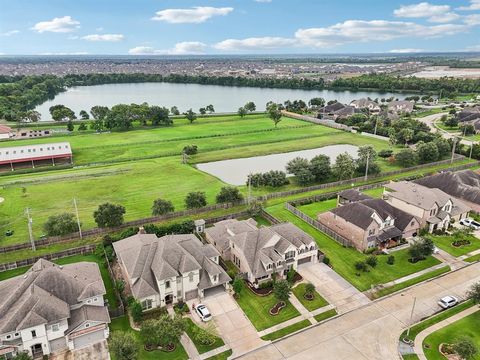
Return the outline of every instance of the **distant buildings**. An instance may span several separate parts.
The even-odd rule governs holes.
[[[56,265],[46,260],[38,260],[25,274],[0,282],[0,358],[9,359],[19,352],[25,351],[35,358],[68,349],[73,350],[105,340],[109,335],[108,323],[110,322],[108,311],[103,298],[106,292],[97,263],[82,262],[63,266]]]
[[[457,114],[457,118],[459,122],[460,125],[470,124],[470,125],[474,126],[475,130],[476,133],[480,133],[480,106],[475,106],[473,107],[467,107]]]
[[[390,111],[398,113],[409,113],[413,112],[415,103],[413,101],[409,101],[403,100],[405,101],[392,101],[388,103],[388,111]]]
[[[55,165],[67,163],[73,163],[73,157],[71,148],[69,142],[62,142],[58,143],[52,143],[7,147],[0,147],[0,170],[10,170],[12,171],[18,168],[32,167],[44,165]]]

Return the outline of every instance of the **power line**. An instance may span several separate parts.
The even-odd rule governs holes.
[[[30,215],[30,211],[29,208],[26,208],[27,223],[29,232],[29,235],[33,251],[36,251],[35,241],[33,236],[32,225],[33,220],[32,219]]]

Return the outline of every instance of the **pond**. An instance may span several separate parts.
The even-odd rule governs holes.
[[[218,161],[206,163],[197,164],[197,168],[214,176],[226,183],[233,185],[245,185],[249,174],[252,173],[261,173],[273,170],[287,171],[284,169],[289,161],[297,157],[311,159],[316,156],[322,154],[329,156],[333,164],[338,155],[346,152],[356,159],[358,147],[353,145],[341,144],[343,145],[334,145],[313,149],[276,154]]]
[[[327,90],[320,91],[312,90],[279,89],[244,87],[236,87],[209,85],[189,84],[162,83],[129,83],[125,84],[113,84],[73,87],[58,95],[53,99],[40,105],[35,109],[41,113],[41,120],[46,121],[52,120],[48,110],[52,105],[62,104],[72,109],[78,117],[80,110],[90,111],[92,106],[101,105],[110,107],[116,104],[123,103],[127,104],[147,102],[151,105],[159,105],[168,107],[177,106],[182,113],[191,108],[197,112],[200,107],[204,107],[210,104],[214,105],[216,112],[235,112],[247,102],[252,101],[257,105],[257,110],[264,110],[267,101],[283,102],[287,100],[301,99],[306,102],[314,97],[322,97],[327,100],[337,100],[343,103],[349,103],[353,100],[366,97],[377,98],[387,98],[392,96],[402,99],[409,94],[370,92],[335,91]]]

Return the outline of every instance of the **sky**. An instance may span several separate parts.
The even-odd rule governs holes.
[[[278,54],[401,53],[467,51],[480,51],[480,0],[443,0],[426,2],[405,0],[161,0],[0,0],[0,55],[171,55],[210,54]]]

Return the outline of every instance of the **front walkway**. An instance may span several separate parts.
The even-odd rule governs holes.
[[[467,263],[462,260],[462,259],[454,257],[454,256],[445,251],[441,249],[438,249],[438,254],[436,254],[432,255],[438,260],[443,262],[441,263],[447,264],[450,266],[451,270],[456,270],[461,268],[467,265]]]
[[[368,297],[361,292],[325,264],[321,263],[314,264],[306,264],[299,266],[298,271],[306,281],[311,282],[315,287],[318,293],[322,296],[331,304],[336,308],[338,313],[341,314],[370,303]]]
[[[419,333],[415,339],[414,350],[420,360],[428,360],[423,351],[423,342],[427,336],[438,330],[439,330],[480,310],[475,305],[471,307],[436,324],[435,324]]]

